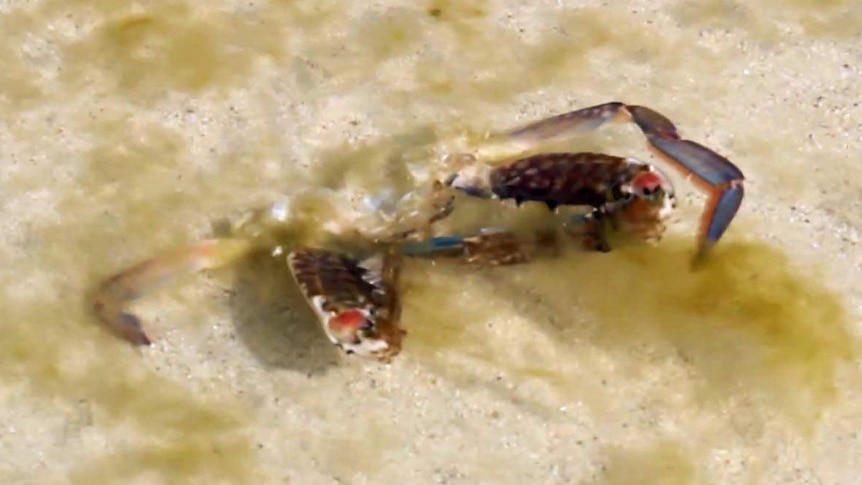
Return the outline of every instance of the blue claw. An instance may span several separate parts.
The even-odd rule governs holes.
[[[464,237],[455,235],[449,236],[439,236],[420,241],[413,241],[402,243],[401,248],[404,254],[408,256],[426,256],[441,252],[454,250],[462,248],[464,243]]]
[[[569,218],[570,223],[576,226],[581,226],[590,223],[595,219],[588,213],[584,213],[582,214],[572,214]]]
[[[715,198],[711,199],[708,204],[703,215],[701,234],[699,245],[698,256],[701,257],[720,239],[732,221],[740,206],[744,195],[744,189],[741,183],[736,183],[728,187]]]
[[[657,149],[686,172],[691,173],[711,185],[715,186],[730,182],[743,180],[744,176],[740,169],[727,159],[707,148],[693,141],[664,138],[648,134],[648,141]]]
[[[743,184],[744,176],[741,170],[726,158],[695,142],[681,139],[674,124],[662,115],[648,108],[630,105],[629,110],[634,121],[644,133],[650,145],[664,158],[685,173],[693,176],[710,195],[701,220],[696,260],[702,259],[723,235],[740,207],[744,194]]]
[[[691,174],[710,195],[701,220],[696,259],[701,260],[720,239],[733,219],[741,204],[744,194],[743,184],[744,176],[740,169],[724,157],[692,141],[676,139],[671,137],[666,138],[652,133],[647,133],[648,142],[669,161],[675,164],[685,173]]]
[[[562,137],[566,137],[576,134],[580,134],[592,131],[613,120],[626,105],[619,102],[611,102],[555,116],[506,133],[508,139],[516,141],[547,141]]]

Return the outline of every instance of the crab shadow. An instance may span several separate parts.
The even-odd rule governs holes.
[[[295,284],[286,265],[266,254],[256,254],[236,266],[234,288],[229,301],[229,306],[238,336],[259,362],[266,367],[292,370],[309,376],[323,374],[340,363],[340,356],[337,350],[326,338]]]
[[[613,358],[625,372],[649,372],[656,355],[664,355],[692,372],[698,382],[697,399],[720,408],[735,398],[763,396],[772,408],[808,430],[841,394],[840,380],[859,357],[859,346],[842,299],[822,284],[814,271],[795,268],[791,259],[777,249],[759,242],[727,242],[700,268],[691,270],[689,241],[673,238],[656,247],[625,247],[606,254],[571,254],[559,260],[546,260],[519,267],[478,268],[471,284],[482,288],[472,295],[476,302],[488,297],[489,312],[470,315],[477,318],[513,313],[527,321],[555,347],[549,354],[585,360],[596,352]],[[496,335],[483,335],[484,330],[471,333],[480,340],[465,344],[466,351],[451,343],[457,339],[435,339],[434,346],[450,346],[452,351],[483,357],[497,353],[484,342],[507,334],[491,328]],[[525,379],[542,378],[555,385],[572,386],[571,376],[525,372],[514,366],[508,371]],[[528,347],[535,344],[528,336],[505,345]],[[446,363],[425,359],[448,374]],[[497,383],[482,378],[471,380],[482,382],[493,388]],[[458,315],[439,315],[440,320],[458,319]]]

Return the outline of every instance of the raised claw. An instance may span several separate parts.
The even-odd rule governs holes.
[[[139,318],[128,309],[128,305],[142,296],[183,276],[228,265],[249,253],[254,247],[250,241],[242,239],[212,239],[171,251],[140,263],[108,279],[97,288],[93,301],[93,308],[97,316],[112,333],[135,345],[149,345],[151,341],[143,329]]]
[[[644,133],[654,152],[681,172],[694,179],[698,186],[708,194],[708,200],[702,215],[698,235],[697,259],[703,258],[722,236],[732,221],[741,204],[744,194],[743,182],[744,176],[740,169],[726,158],[695,142],[681,139],[675,126],[665,117],[651,109],[639,106],[628,107],[633,120]]]
[[[510,141],[531,144],[551,141],[557,139],[586,133],[596,130],[608,122],[618,119],[625,107],[624,103],[616,102],[611,102],[550,117],[504,134]]]
[[[707,205],[702,216],[699,232],[699,238],[698,259],[703,258],[717,241],[721,238],[740,207],[744,194],[744,188],[740,182],[729,183],[725,189],[714,191],[714,195],[708,200]]]
[[[704,257],[723,235],[739,208],[744,194],[743,184],[744,176],[740,169],[723,156],[693,141],[681,139],[676,127],[668,118],[649,108],[616,102],[611,102],[555,116],[503,134],[504,138],[517,145],[528,146],[581,134],[598,128],[610,121],[619,120],[632,121],[641,129],[654,152],[676,169],[695,181],[697,186],[708,194],[708,200],[701,220],[697,243],[697,259]]]

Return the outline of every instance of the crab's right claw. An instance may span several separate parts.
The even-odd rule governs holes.
[[[117,336],[135,345],[148,345],[152,342],[143,329],[139,318],[128,310],[128,305],[145,294],[182,276],[205,270],[225,266],[248,254],[255,247],[250,241],[239,239],[213,239],[172,251],[138,264],[106,280],[97,288],[93,301],[93,308],[96,315],[109,330]]]
[[[651,147],[655,153],[695,181],[699,187],[708,194],[708,200],[700,222],[696,260],[702,259],[723,235],[740,207],[744,194],[743,184],[744,176],[740,169],[726,158],[695,142],[681,139],[674,124],[662,115],[648,108],[640,106],[628,106],[632,119],[644,133]]]

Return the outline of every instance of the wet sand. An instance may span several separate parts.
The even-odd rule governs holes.
[[[0,244],[3,317],[0,321],[0,483],[60,483],[417,483],[751,484],[862,483],[862,401],[859,354],[862,185],[857,159],[862,147],[862,6],[848,1],[769,0],[753,5],[728,0],[624,2],[607,8],[602,2],[430,1],[343,2],[329,1],[210,2],[203,8],[182,0],[155,0],[143,3],[44,0],[0,4]],[[482,269],[412,260],[404,267],[404,323],[409,333],[403,353],[388,365],[342,356],[328,343],[281,266],[263,258],[182,281],[136,305],[156,343],[135,349],[104,332],[88,310],[88,295],[101,279],[149,255],[211,235],[218,222],[305,187],[384,186],[380,168],[395,149],[429,142],[435,133],[496,130],[611,100],[647,105],[674,119],[683,134],[726,155],[746,173],[746,199],[736,220],[703,269],[689,271],[696,222],[704,200],[680,175],[678,221],[659,246],[626,245],[608,254],[573,254],[520,267]],[[620,125],[568,143],[566,150],[598,150],[654,161],[636,128]],[[474,217],[529,218],[536,210],[471,204],[448,222],[454,226]]]

